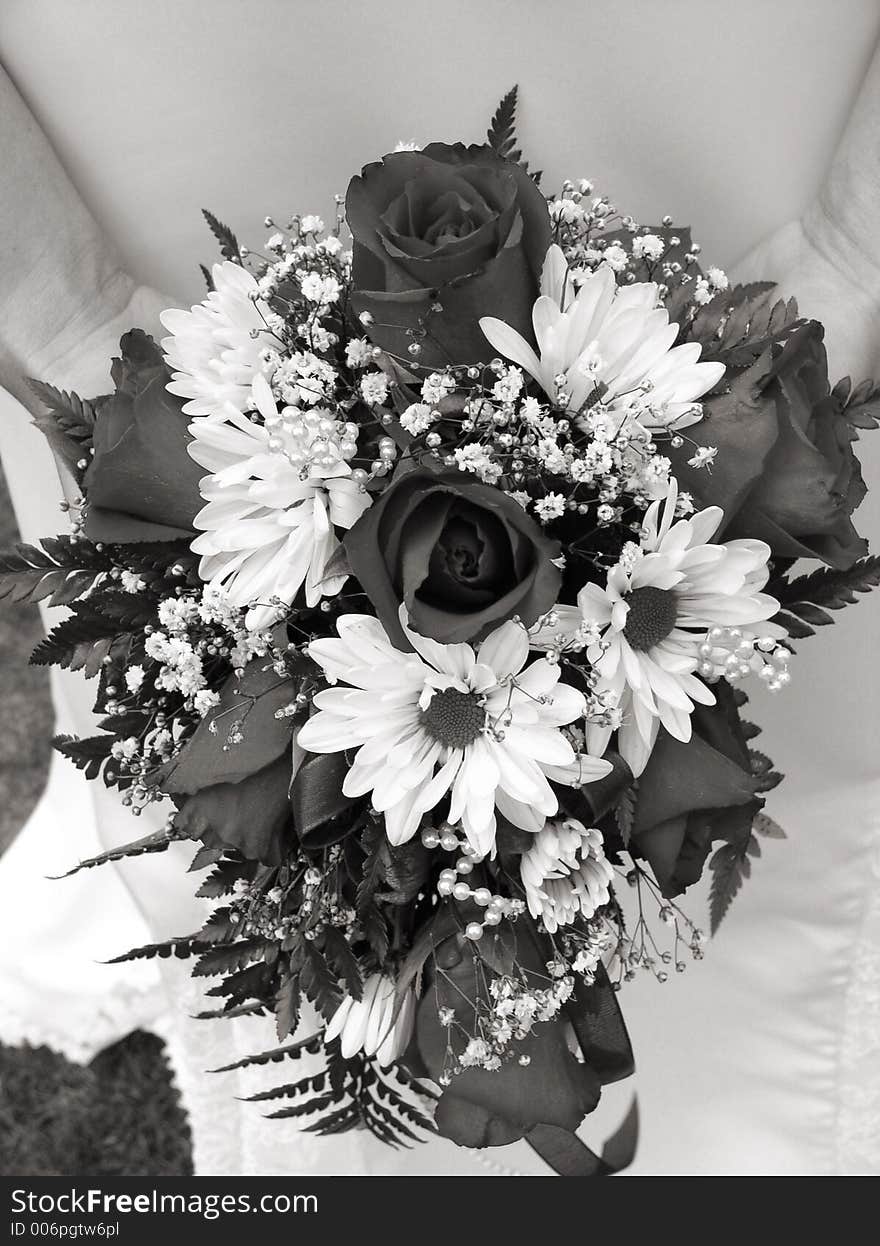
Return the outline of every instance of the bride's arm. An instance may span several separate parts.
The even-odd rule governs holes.
[[[109,360],[117,348],[119,336],[134,325],[158,332],[158,312],[169,303],[156,292],[138,284],[123,269],[120,259],[83,202],[48,141],[8,75],[0,65],[0,275],[0,384],[33,410],[34,400],[23,378],[34,375],[89,396],[107,389]]]
[[[800,219],[789,223],[761,243],[737,265],[734,274],[738,280],[766,279],[779,281],[781,294],[796,296],[802,313],[824,322],[832,379],[849,373],[855,381],[880,373],[880,50],[878,46],[823,183]]]

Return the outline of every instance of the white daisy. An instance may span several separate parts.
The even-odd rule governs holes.
[[[387,1066],[400,1058],[407,1046],[412,1033],[415,1013],[415,996],[413,990],[406,990],[402,1002],[398,1001],[395,982],[384,974],[376,973],[369,976],[364,983],[361,1000],[346,995],[326,1029],[323,1041],[328,1042],[340,1038],[342,1056],[349,1059],[362,1050],[366,1056],[374,1056],[381,1066]]]
[[[725,373],[721,363],[700,363],[701,346],[695,342],[673,347],[679,326],[669,323],[668,311],[658,304],[658,286],[654,283],[634,283],[620,287],[607,263],[585,278],[578,290],[561,249],[554,244],[548,251],[542,275],[541,294],[533,308],[533,324],[539,355],[517,331],[499,319],[487,317],[480,319],[481,329],[493,348],[528,372],[554,400],[561,387],[569,397],[568,408],[578,413],[588,401],[600,405],[620,422],[630,415],[647,429],[685,427],[699,419],[702,413],[695,401],[713,387]]]
[[[340,544],[334,529],[350,529],[372,500],[353,480],[347,459],[356,452],[356,427],[338,423],[327,410],[286,408],[279,413],[267,381],[260,374],[253,380],[253,397],[266,423],[258,422],[227,404],[222,419],[196,418],[188,428],[193,438],[188,448],[191,457],[211,473],[199,483],[206,504],[193,521],[202,532],[192,543],[191,549],[201,556],[199,573],[212,589],[225,589],[228,603],[248,611],[246,622],[250,629],[264,628],[278,617],[278,610],[269,603],[275,598],[288,606],[304,584],[307,605],[316,606],[322,597],[337,593],[347,577],[343,575],[326,576],[327,563]]]
[[[171,335],[161,342],[173,376],[167,387],[170,392],[188,399],[183,408],[187,414],[210,416],[231,405],[236,411],[245,412],[251,408],[251,387],[254,376],[268,374],[277,366],[277,354],[284,350],[283,344],[266,328],[272,314],[266,303],[251,297],[258,285],[254,277],[240,265],[226,261],[213,265],[212,276],[215,287],[202,302],[190,310],[168,309],[159,318]]]
[[[586,827],[575,819],[547,822],[521,859],[520,872],[530,913],[536,918],[540,917],[549,933],[554,934],[559,927],[571,924],[578,916],[588,919],[609,900],[613,869],[603,853],[603,837],[598,829]]]
[[[762,541],[744,539],[718,544],[707,543],[719,527],[724,511],[714,506],[674,523],[677,487],[672,480],[666,502],[654,502],[646,513],[640,545],[609,571],[605,588],[590,582],[579,593],[577,607],[556,606],[554,624],[533,636],[533,645],[552,644],[554,638],[586,638],[586,653],[600,678],[594,691],[623,712],[623,723],[619,731],[619,750],[636,776],[644,770],[661,724],[678,740],[690,740],[693,703],[714,704],[714,693],[694,674],[701,662],[700,649],[710,628],[741,628],[770,619],[780,607],[775,599],[759,591],[767,582],[770,548]],[[590,724],[587,735],[590,752],[604,753],[612,728]],[[772,627],[765,624],[761,631],[773,634]]]
[[[594,781],[610,771],[609,763],[577,754],[559,728],[583,716],[585,702],[580,692],[559,682],[560,668],[542,657],[524,669],[529,653],[528,634],[520,624],[509,621],[491,633],[475,651],[469,644],[442,644],[407,629],[404,610],[400,617],[413,654],[394,649],[378,619],[350,614],[337,620],[338,638],[314,640],[308,650],[331,681],[350,685],[321,691],[313,700],[318,711],[299,732],[299,745],[310,752],[331,753],[346,749],[358,750],[342,787],[345,794],[353,797],[371,792],[374,806],[384,814],[389,841],[403,844],[417,832],[422,816],[450,793],[449,822],[460,825],[476,852],[487,856],[494,848],[497,809],[518,827],[537,832],[559,807],[548,778],[570,784]]]

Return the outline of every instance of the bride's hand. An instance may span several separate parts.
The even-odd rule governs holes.
[[[789,223],[764,240],[736,265],[731,275],[736,281],[775,280],[783,297],[796,296],[801,314],[824,323],[831,380],[850,375],[854,383],[880,372],[880,147],[877,142],[877,124],[880,117],[880,53],[876,52],[828,173],[816,199],[800,219]]]

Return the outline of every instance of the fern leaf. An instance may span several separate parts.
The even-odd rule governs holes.
[[[75,671],[82,669],[88,679],[99,673],[105,657],[111,656],[115,641],[123,639],[124,629],[113,619],[106,618],[97,610],[85,603],[78,603],[76,613],[62,622],[35,648],[30,660],[33,665],[55,665]]]
[[[781,839],[787,838],[786,833],[778,823],[764,812],[760,812],[755,817],[753,821],[752,828],[755,834],[766,838]]]
[[[104,963],[109,964],[117,964],[131,961],[157,958],[169,959],[172,955],[179,959],[186,959],[196,954],[198,950],[197,946],[191,938],[170,939],[159,943],[144,945],[117,956]]]
[[[299,1020],[301,995],[299,981],[295,975],[291,975],[284,980],[275,995],[275,1006],[276,1034],[279,1042],[295,1031]]]
[[[228,942],[232,940],[238,931],[238,924],[232,920],[232,910],[226,907],[222,907],[215,910],[195,937],[200,944],[215,944]]]
[[[638,797],[638,786],[636,781],[622,793],[614,810],[614,815],[624,846],[628,845],[633,826]]]
[[[263,1003],[273,975],[273,968],[262,961],[250,965],[226,978],[218,985],[207,991],[209,996],[227,996],[236,1004],[251,1000],[258,1000]],[[223,949],[212,949],[218,951]]]
[[[743,880],[750,876],[751,868],[745,845],[741,848],[736,845],[724,843],[720,846],[709,861],[709,867],[713,875],[710,891],[710,927],[712,935],[716,933],[733,900],[740,890]]]
[[[852,389],[850,378],[847,377],[835,387],[833,393],[841,401],[844,415],[849,424],[855,429],[870,430],[880,426],[880,382],[868,379]]]
[[[248,939],[229,944],[218,944],[201,953],[198,963],[192,971],[192,976],[216,976],[241,969],[249,964],[262,954],[266,943],[260,939]]]
[[[491,120],[487,133],[487,144],[501,157],[517,163],[521,158],[521,152],[516,146],[515,124],[518,87],[516,83],[502,98]]]
[[[340,1002],[341,994],[336,980],[330,971],[323,957],[311,943],[304,941],[298,947],[298,964],[301,989],[322,1015],[329,1018]]]
[[[858,594],[865,594],[880,585],[880,555],[872,555],[859,560],[846,571],[823,568],[774,587],[774,592],[783,609],[774,619],[789,629],[790,634],[797,640],[815,634],[814,628],[835,622],[828,610],[839,610],[858,601]]]
[[[95,417],[95,410],[92,404],[72,392],[63,391],[44,382],[30,379],[29,385],[47,411],[35,417],[34,422],[47,439],[60,454],[76,479],[81,480],[84,470],[80,465],[81,460],[88,457],[91,448]]]
[[[51,606],[66,605],[89,592],[112,564],[106,554],[87,541],[81,539],[72,545],[67,537],[42,540],[42,548],[20,544],[12,550],[0,553],[0,597],[15,602],[37,603],[46,599]]]
[[[104,763],[110,755],[113,740],[112,736],[104,735],[82,738],[66,735],[58,735],[53,738],[52,743],[53,747],[64,756],[73,761],[77,768],[83,771],[87,779],[92,780],[97,778]]]
[[[254,874],[257,863],[252,862],[222,861],[217,866],[213,873],[207,878],[203,882],[196,893],[197,897],[215,899],[231,893],[239,880],[248,878]]]
[[[193,1015],[195,1020],[212,1020],[224,1018],[234,1019],[238,1017],[253,1016],[263,1016],[269,1011],[264,1001],[256,1001],[238,1005],[229,1000],[222,1008],[204,1010]]]
[[[236,236],[228,226],[219,221],[217,217],[207,210],[203,209],[202,214],[212,233],[219,244],[221,255],[227,260],[241,264],[240,248]]]
[[[100,865],[146,854],[166,851],[174,837],[163,828],[140,839],[107,851],[94,857],[83,860],[67,872],[53,878],[68,878],[83,869],[92,868]]]
[[[252,1066],[264,1066],[270,1063],[278,1063],[288,1059],[299,1059],[305,1054],[318,1054],[322,1049],[322,1043],[323,1031],[304,1039],[257,1054],[245,1057],[235,1062],[212,1071],[220,1073],[233,1071]]]
[[[347,941],[340,931],[334,927],[328,926],[324,930],[322,950],[328,965],[333,969],[344,984],[346,993],[356,1000],[360,1000],[363,989],[363,979],[360,966]]]

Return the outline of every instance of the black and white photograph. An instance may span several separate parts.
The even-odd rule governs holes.
[[[0,1167],[12,1236],[119,1236],[248,1211],[283,1229],[357,1211],[350,1178],[880,1176],[880,361],[880,4],[875,0],[490,0],[0,0]],[[458,1183],[440,1216],[485,1228],[531,1188],[506,1183],[456,1209]],[[429,1207],[433,1186],[356,1184],[375,1205]]]

